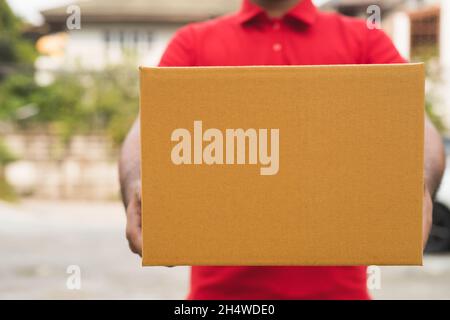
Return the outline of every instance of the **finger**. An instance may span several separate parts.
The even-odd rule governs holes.
[[[141,200],[141,181],[139,180],[136,184],[135,190],[136,196],[137,199],[140,204]]]
[[[138,205],[136,200],[131,201],[127,210],[127,218],[126,235],[129,242],[130,249],[135,253],[141,255],[142,251],[142,236],[141,223],[140,206]]]
[[[139,180],[136,184],[135,189],[135,198],[136,202],[135,204],[136,208],[136,212],[139,217],[138,221],[139,223],[139,227],[142,227],[142,221],[141,210],[142,206],[141,197],[141,183]]]
[[[433,204],[431,196],[428,191],[426,187],[425,186],[423,201],[423,210],[422,215],[423,213],[423,247],[425,248],[432,225],[432,218]]]
[[[142,255],[142,237],[140,233],[136,227],[128,227],[127,233],[127,237],[130,249],[133,253],[135,253],[139,255]]]

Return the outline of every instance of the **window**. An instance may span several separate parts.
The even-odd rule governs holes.
[[[109,45],[109,44],[111,41],[111,35],[109,31],[105,31],[104,34],[104,40],[107,45]]]
[[[411,26],[411,56],[414,58],[419,58],[422,60],[426,60],[433,57],[438,56],[439,50],[439,40],[440,18],[440,10],[437,6],[425,9],[410,14]]]

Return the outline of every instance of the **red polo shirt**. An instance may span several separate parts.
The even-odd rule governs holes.
[[[368,64],[401,63],[405,61],[382,30],[368,28],[365,21],[342,16],[338,14],[319,12],[310,0],[303,0],[281,19],[270,19],[264,11],[249,0],[244,0],[240,12],[216,19],[188,25],[179,30],[170,43],[160,62],[160,66],[232,66],[255,65],[313,65],[336,64]],[[369,299],[366,285],[366,267],[199,267],[192,267],[190,299]]]

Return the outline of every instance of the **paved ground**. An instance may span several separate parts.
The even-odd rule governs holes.
[[[26,299],[71,299],[75,298],[88,299],[98,298],[103,299],[182,299],[186,296],[188,280],[188,269],[179,267],[173,268],[141,268],[139,259],[129,252],[124,237],[124,215],[120,203],[70,202],[26,201],[16,206],[0,203],[0,298],[7,299],[21,298]],[[381,290],[373,290],[374,297],[380,299],[402,298],[407,299],[450,299],[450,256],[427,256],[424,268],[412,267],[385,267],[381,269]],[[68,275],[65,271],[69,265],[78,265],[81,269],[81,290],[67,290],[66,283]]]

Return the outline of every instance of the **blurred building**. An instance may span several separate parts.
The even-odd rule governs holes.
[[[81,30],[68,30],[66,22],[70,14],[70,6],[65,6],[41,12],[51,33],[66,32],[70,35],[66,38],[59,38],[65,48],[65,55],[57,59],[42,59],[38,62],[40,69],[56,69],[62,66],[69,68],[81,67],[91,69],[100,69],[107,65],[121,62],[126,55],[134,56],[138,64],[149,65],[156,65],[169,40],[175,31],[183,25],[191,22],[205,20],[225,14],[235,10],[239,7],[240,0],[198,0],[194,1],[182,0],[129,0],[125,2],[117,0],[97,0],[93,1],[77,1],[73,3],[81,8]],[[40,42],[45,42],[53,40],[44,38]]]
[[[178,28],[187,23],[209,19],[237,10],[242,0],[198,0],[194,1],[182,0],[129,0],[125,5],[119,0],[75,1],[81,10],[81,30],[68,30],[66,23],[70,13],[68,5],[41,12],[51,34],[61,32],[68,33],[70,37],[60,37],[60,41],[65,50],[64,63],[58,63],[67,68],[80,66],[99,70],[107,64],[120,62],[126,54],[136,55],[139,64],[156,65],[169,39]],[[450,55],[450,51],[449,20],[444,18],[449,1],[435,0],[326,0],[318,2],[323,10],[336,10],[346,15],[368,17],[367,9],[374,4],[381,8],[383,28],[390,34],[399,50],[407,58],[424,52],[437,55],[441,52],[442,59]],[[43,38],[41,42],[50,41],[54,43],[55,39]],[[45,69],[44,65],[39,66]]]
[[[442,49],[448,46],[447,41],[450,41],[449,37],[445,38],[439,36],[445,33],[446,25],[439,22],[446,20],[441,18],[441,15],[445,14],[445,9],[446,1],[436,0],[333,0],[329,0],[321,7],[326,10],[336,10],[346,15],[364,17],[370,16],[370,10],[371,6],[376,5],[381,9],[382,27],[392,38],[402,55],[408,58],[426,55],[429,56],[434,55],[439,57],[441,44],[443,45]]]

